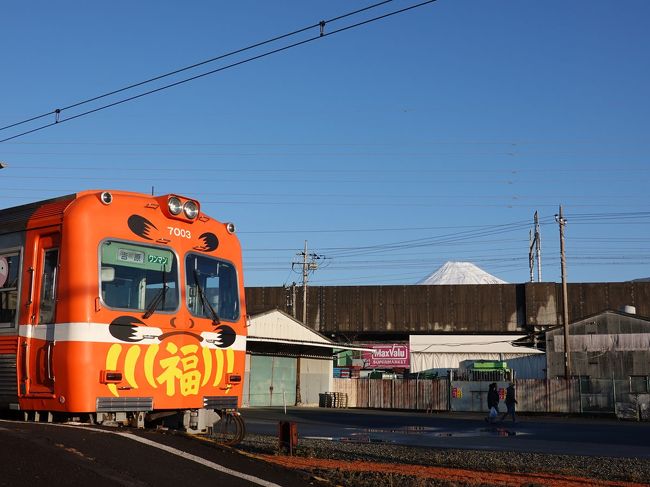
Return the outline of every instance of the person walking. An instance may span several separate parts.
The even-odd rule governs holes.
[[[515,392],[515,388],[514,383],[510,383],[506,391],[506,395],[505,402],[507,410],[501,418],[501,421],[504,421],[507,416],[510,415],[512,416],[512,423],[516,422],[515,412],[517,403]]]
[[[496,383],[490,383],[487,396],[488,416],[485,421],[492,423],[496,420],[498,416],[498,412],[499,396]]]

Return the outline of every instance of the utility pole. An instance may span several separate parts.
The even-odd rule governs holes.
[[[302,322],[307,325],[307,293],[309,272],[317,270],[318,268],[317,260],[323,257],[314,253],[309,254],[308,252],[307,241],[305,240],[303,252],[298,253],[297,255],[302,257],[302,262],[292,262],[292,269],[297,265],[302,265],[302,279],[303,297]]]
[[[534,256],[533,252],[534,242],[532,234],[532,230],[529,230],[529,264],[530,282],[534,282]]]
[[[305,325],[307,322],[307,317],[306,313],[307,307],[307,284],[309,271],[309,267],[307,259],[308,258],[307,245],[307,240],[305,240],[304,245],[304,250],[302,254],[303,258],[302,276],[303,296],[303,301],[302,320]]]
[[[296,283],[292,282],[291,286],[282,286],[285,290],[286,304],[286,308],[288,312],[290,311],[291,316],[296,319],[295,300],[296,296],[295,295],[295,289]]]
[[[537,271],[538,278],[538,282],[542,282],[542,278],[541,255],[541,238],[539,221],[538,216],[537,210],[534,215],[535,227],[535,237],[536,247],[537,263],[538,273]]]
[[[559,210],[559,214],[555,216],[555,221],[559,224],[560,240],[561,264],[562,289],[563,307],[564,342],[565,368],[565,378],[567,381],[570,377],[570,373],[571,369],[570,364],[569,333],[568,299],[566,276],[566,260],[565,247],[564,228],[567,222],[563,215],[563,209],[560,204]]]
[[[530,282],[534,282],[534,267],[535,257],[537,260],[537,268],[538,282],[542,282],[541,269],[541,240],[538,212],[536,211],[534,215],[534,223],[535,227],[534,234],[534,238],[531,231],[529,231],[529,260]]]
[[[303,324],[307,325],[307,288],[309,272],[318,269],[318,264],[314,261],[322,257],[314,253],[310,254],[308,252],[307,242],[305,239],[303,252],[297,254],[298,256],[302,256],[302,262],[296,262],[292,263],[292,268],[296,265],[302,265],[302,276],[303,298],[302,320]],[[296,405],[301,405],[301,358],[299,354],[297,358],[296,367]],[[292,298],[294,305],[292,309],[294,318],[295,316],[295,282],[292,286]]]

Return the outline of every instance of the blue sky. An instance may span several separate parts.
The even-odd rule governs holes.
[[[449,260],[470,261],[507,282],[528,281],[528,239],[534,211],[541,216],[543,281],[560,281],[559,233],[553,217],[562,203],[566,218],[567,273],[569,282],[620,281],[650,276],[650,163],[650,56],[649,1],[493,1],[439,0],[435,3],[331,36],[2,143],[0,157],[9,167],[0,171],[0,209],[90,188],[181,194],[199,199],[205,212],[220,220],[236,222],[244,251],[246,286],[273,286],[301,280],[291,267],[305,244],[321,257],[309,280],[315,285],[413,284]],[[362,1],[190,2],[7,1],[0,22],[2,73],[0,77],[0,126],[9,125],[371,5]],[[319,34],[316,30],[180,74],[141,88],[62,112],[62,119]],[[394,1],[370,11],[326,25],[326,33],[418,2]],[[0,140],[54,121],[51,116],[0,132]]]

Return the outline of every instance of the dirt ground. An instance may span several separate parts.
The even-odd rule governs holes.
[[[648,485],[644,483],[599,480],[591,478],[584,478],[544,473],[515,473],[475,471],[471,470],[428,466],[367,462],[358,461],[344,462],[337,460],[271,455],[260,455],[264,460],[284,467],[310,471],[322,476],[330,477],[332,472],[372,473],[373,478],[378,474],[396,475],[402,477],[413,477],[413,483],[418,484],[416,479],[441,481],[450,485],[472,485],[483,486],[487,485],[519,487],[525,485],[541,485],[553,487],[573,487],[596,486],[621,487],[642,487]],[[359,485],[360,477],[352,475],[351,478],[356,477],[355,485]]]

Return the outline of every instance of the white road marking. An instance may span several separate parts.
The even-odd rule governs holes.
[[[279,485],[256,477],[233,470],[195,455],[190,454],[169,446],[157,443],[153,441],[128,433],[115,432],[114,434],[125,437],[138,442],[154,447],[200,464],[217,471],[236,477],[247,480],[253,483],[267,487],[280,487]]]
[[[228,468],[216,463],[169,446],[165,445],[128,433],[106,430],[84,426],[77,424],[64,424],[48,423],[49,426],[57,426],[75,428],[90,431],[111,434],[121,436],[147,445],[195,462],[217,471],[266,487],[283,487],[278,484]]]

